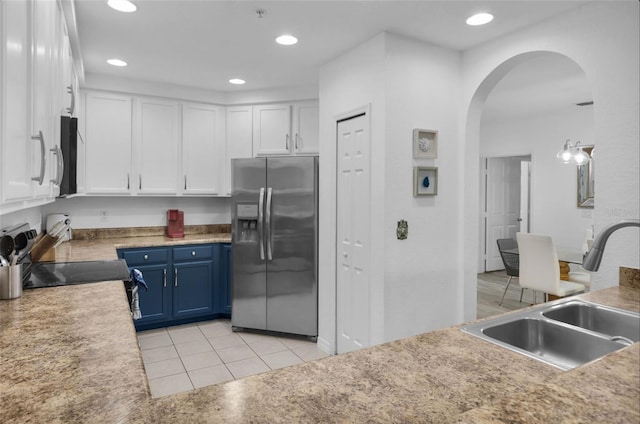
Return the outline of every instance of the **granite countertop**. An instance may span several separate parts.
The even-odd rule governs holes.
[[[0,423],[43,422],[138,422],[142,423],[253,422],[463,422],[467,423],[512,422],[638,422],[640,418],[640,343],[633,344],[596,361],[566,372],[478,339],[453,327],[392,342],[366,349],[157,399],[151,398],[122,282],[103,282],[85,285],[26,290],[20,298],[0,303]],[[115,259],[115,247],[150,247],[149,240],[125,241],[101,240],[72,241],[59,247],[58,260]],[[586,299],[627,309],[640,311],[640,289],[615,287],[579,296]],[[162,245],[216,242],[203,237],[191,240],[153,241]]]

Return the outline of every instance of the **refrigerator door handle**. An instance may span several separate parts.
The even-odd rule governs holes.
[[[260,255],[260,259],[263,260],[265,259],[264,238],[265,240],[264,233],[264,218],[263,214],[264,208],[265,188],[261,186],[259,195],[258,218],[258,231],[259,235]]]
[[[270,186],[267,190],[266,213],[266,228],[267,238],[266,236],[267,242],[267,260],[273,260],[272,251],[272,245],[271,222],[271,213],[272,193],[272,189]]]

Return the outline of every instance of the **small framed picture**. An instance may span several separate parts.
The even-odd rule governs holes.
[[[413,129],[413,157],[416,159],[433,159],[437,158],[438,144],[438,131],[434,130],[420,129]]]
[[[438,189],[438,167],[414,167],[414,197],[423,196],[428,196],[437,195]]]

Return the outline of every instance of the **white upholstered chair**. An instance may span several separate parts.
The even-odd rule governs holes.
[[[560,271],[557,253],[551,237],[549,236],[525,233],[517,233],[516,236],[518,245],[520,266],[519,277],[519,285],[524,288],[527,288],[560,297],[564,297],[580,293],[585,290],[585,285],[560,279]]]

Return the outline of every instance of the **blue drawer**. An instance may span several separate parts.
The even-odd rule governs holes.
[[[195,246],[179,247],[173,248],[173,255],[174,261],[185,261],[204,260],[208,260],[212,259],[213,255],[213,245],[193,245]]]
[[[123,251],[123,256],[129,267],[147,264],[167,263],[169,258],[168,259],[169,250],[164,248],[162,249],[151,249],[129,250]]]

